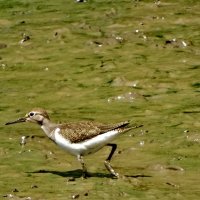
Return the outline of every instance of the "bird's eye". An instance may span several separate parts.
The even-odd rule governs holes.
[[[29,116],[34,116],[34,113],[32,111],[30,114],[29,112]]]

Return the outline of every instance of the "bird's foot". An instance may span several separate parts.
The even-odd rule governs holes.
[[[92,176],[91,175],[89,172],[85,171],[83,171],[82,174],[82,179],[86,179]]]
[[[115,178],[119,178],[119,174],[115,172],[113,168],[111,166],[110,162],[106,160],[104,162],[106,168]]]

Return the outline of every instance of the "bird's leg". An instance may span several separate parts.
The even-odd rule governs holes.
[[[88,176],[87,168],[86,168],[83,158],[83,156],[79,155],[78,154],[77,158],[80,163],[81,163],[82,169],[82,176],[83,178],[87,178]]]
[[[116,150],[117,146],[118,145],[114,144],[109,143],[108,145],[107,143],[107,146],[111,146],[112,148],[110,153],[108,157],[104,162],[106,169],[113,175],[118,178],[119,176],[119,174],[115,172],[113,168],[111,166],[110,162],[113,155]]]

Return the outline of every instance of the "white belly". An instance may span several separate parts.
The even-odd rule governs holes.
[[[81,156],[87,155],[91,153],[93,153],[99,150],[104,146],[111,141],[118,135],[118,131],[117,130],[113,130],[103,134],[97,136],[91,139],[83,141],[83,142],[76,143],[72,143],[68,140],[61,136],[63,135],[60,134],[60,130],[58,127],[55,132],[55,142],[61,147],[71,154],[76,156],[79,155],[83,155]]]

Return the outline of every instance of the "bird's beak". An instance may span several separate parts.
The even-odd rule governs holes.
[[[8,122],[4,125],[11,125],[12,124],[26,122],[27,121],[27,117],[23,117],[25,118],[20,118],[15,121],[9,122]]]

